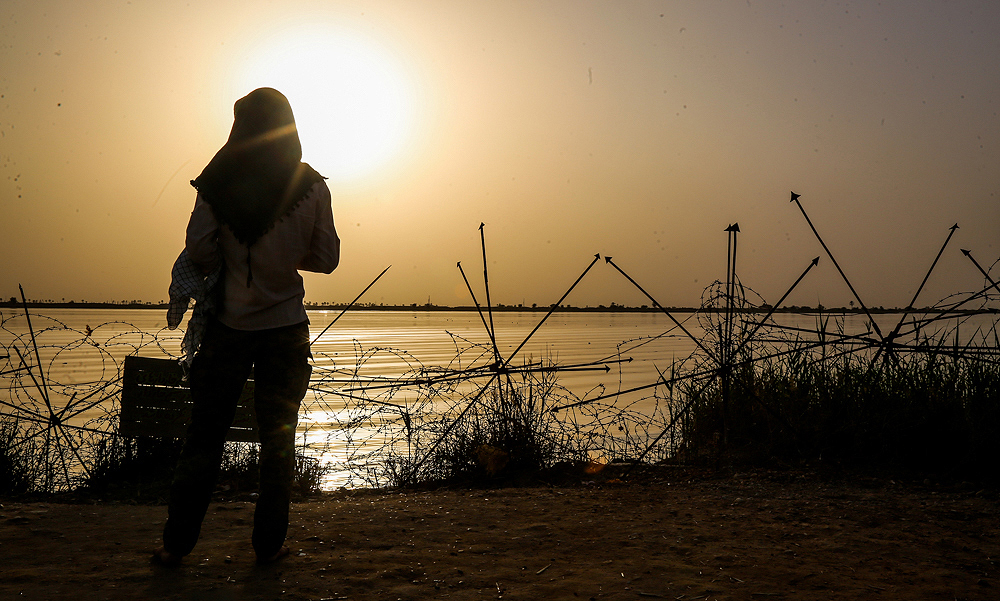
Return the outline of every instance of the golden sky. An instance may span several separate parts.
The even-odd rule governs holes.
[[[608,255],[664,305],[698,305],[703,287],[726,276],[727,225],[740,223],[738,272],[743,282],[774,303],[817,255],[822,259],[787,303],[844,306],[853,298],[788,195],[792,189],[867,305],[902,306],[909,301],[954,224],[960,225],[917,304],[981,287],[983,280],[960,247],[987,267],[1000,257],[1000,3],[989,1],[782,2],[765,0],[481,2],[453,1],[139,1],[65,2],[6,0],[0,17],[0,297],[15,296],[21,283],[30,299],[164,300],[195,194],[189,184],[228,137],[234,100],[265,84],[286,91],[298,118],[306,160],[328,177],[343,248],[342,266],[331,276],[307,276],[307,301],[348,302],[388,264],[393,267],[364,300],[388,303],[470,304],[456,261],[483,295],[479,223],[485,223],[492,301],[506,304],[555,302],[594,257]],[[622,276],[601,261],[565,302],[576,305],[648,303]]]

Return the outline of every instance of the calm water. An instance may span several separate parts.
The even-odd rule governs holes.
[[[696,351],[696,343],[663,313],[603,313],[577,312],[552,314],[521,349],[512,364],[543,360],[571,366],[610,360],[611,371],[567,371],[559,374],[559,383],[579,396],[602,384],[609,390],[627,389],[657,380],[657,373]],[[318,375],[329,369],[349,370],[364,378],[395,378],[411,375],[418,369],[449,366],[461,349],[467,361],[489,350],[490,338],[478,313],[465,311],[356,311],[346,313],[312,346]],[[82,386],[115,378],[123,357],[130,354],[159,357],[178,355],[183,329],[167,331],[164,310],[46,309],[31,317],[48,377],[59,384]],[[503,312],[492,316],[499,352],[505,359],[521,344],[545,315],[533,312]],[[18,335],[22,352],[29,347],[27,322],[20,311],[3,310],[0,340],[5,347]],[[867,320],[863,315],[830,316],[827,331],[865,332]],[[994,326],[995,316],[983,315],[967,319],[958,330],[962,342]],[[774,320],[785,326],[815,332],[819,321],[814,315],[778,314]],[[309,315],[314,340],[340,312],[310,310]],[[703,339],[706,333],[690,312],[673,314],[694,338]],[[874,316],[885,334],[899,322],[899,314],[883,314]],[[945,328],[954,333],[955,320],[946,320],[926,329],[926,334]],[[9,362],[17,362],[17,355],[11,352]],[[627,364],[612,362],[632,358]]]
[[[480,345],[487,349],[491,342],[480,316],[472,311],[357,311],[344,314],[313,346],[317,369],[356,366],[359,350],[388,349],[406,354],[406,363],[397,354],[381,353],[366,359],[361,372],[365,376],[399,377],[419,367],[443,367],[454,359],[458,350]],[[128,354],[163,357],[177,354],[185,323],[176,331],[166,330],[165,313],[159,310],[50,309],[30,317],[42,350],[42,361],[51,379],[66,384],[86,384],[112,377],[117,364]],[[517,354],[514,364],[543,359],[563,364],[581,364],[619,356],[634,358],[633,368],[643,364],[643,368],[623,371],[627,381],[633,374],[653,368],[643,363],[686,357],[695,345],[662,314],[588,313],[557,313],[549,317]],[[506,358],[526,339],[545,314],[528,312],[494,314],[493,322],[499,351]],[[567,372],[559,380],[568,389],[585,391],[600,383],[618,383],[616,369],[614,381],[587,371]],[[0,332],[5,344],[17,333],[28,343],[26,319],[18,312],[4,312],[6,332]],[[340,312],[309,311],[313,339],[323,331]],[[696,323],[685,325],[695,335],[702,334]],[[649,337],[658,337],[655,345],[648,343]],[[678,314],[680,320],[690,314]]]
[[[656,378],[656,368],[662,369],[690,355],[698,345],[663,313],[605,313],[575,312],[552,314],[521,349],[512,364],[543,359],[567,366],[632,357],[633,361],[606,374],[586,371],[562,372],[559,382],[579,395],[599,384],[625,388]],[[446,367],[459,351],[479,344],[486,350],[491,342],[480,316],[472,311],[357,311],[345,313],[313,346],[317,369],[355,367],[359,350],[390,349],[406,355],[383,353],[367,359],[359,373],[366,376],[399,377],[419,367]],[[165,357],[178,354],[185,323],[176,331],[167,330],[164,310],[46,309],[31,317],[41,349],[42,361],[51,379],[64,384],[85,384],[113,377],[116,366],[128,354]],[[507,357],[524,341],[545,315],[533,312],[503,312],[492,316],[500,355]],[[28,346],[27,324],[22,312],[5,309],[0,314],[5,331],[0,331],[0,341],[6,347],[16,334],[22,341],[22,350]],[[867,317],[856,314],[830,316],[825,329],[857,334],[866,330]],[[963,344],[976,333],[995,328],[995,316],[982,315],[966,319],[958,331]],[[773,319],[784,326],[815,332],[820,321],[814,315],[778,314]],[[309,311],[313,339],[340,313],[336,311]],[[693,337],[701,340],[706,333],[691,313],[673,313]],[[901,316],[897,314],[881,314],[874,317],[884,333],[890,332]],[[945,320],[925,329],[925,335],[944,329],[954,332],[956,320]],[[12,352],[10,362],[18,361]]]

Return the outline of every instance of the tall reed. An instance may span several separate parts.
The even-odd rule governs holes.
[[[37,463],[33,460],[38,454],[35,448],[35,441],[29,438],[20,437],[16,422],[11,418],[5,415],[0,415],[0,495],[20,495],[33,491],[37,475]]]
[[[687,386],[690,411],[682,426],[685,456],[689,457],[723,456],[729,462],[758,465],[821,462],[847,466],[877,466],[918,470],[993,473],[1000,456],[1000,364],[974,356],[953,355],[931,345],[920,352],[883,354],[875,361],[871,353],[822,358],[804,347],[776,357],[738,363],[730,373],[728,403],[724,403],[721,379],[702,390],[693,382]]]

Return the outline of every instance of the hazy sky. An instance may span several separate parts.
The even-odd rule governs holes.
[[[307,277],[307,301],[349,301],[388,264],[393,267],[364,300],[389,303],[469,304],[457,261],[483,296],[479,222],[485,222],[492,300],[509,304],[554,303],[597,254],[609,255],[664,305],[697,305],[704,286],[726,276],[727,225],[740,223],[738,271],[743,282],[774,303],[816,255],[822,258],[788,303],[846,305],[852,298],[789,195],[792,189],[866,303],[896,307],[909,301],[955,222],[958,229],[917,304],[981,287],[983,279],[958,249],[967,247],[984,267],[1000,258],[1000,3],[920,0],[869,2],[731,0],[586,2],[358,1],[4,1],[0,18],[0,297],[14,296],[22,283],[30,299],[166,300],[170,267],[180,249],[195,193],[189,184],[229,135],[234,100],[264,84],[286,91],[298,118],[306,160],[328,177],[343,248],[342,265],[334,275]],[[632,285],[601,260],[566,302],[577,305],[646,303]]]

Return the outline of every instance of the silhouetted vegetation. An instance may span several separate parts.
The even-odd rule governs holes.
[[[88,450],[91,454],[88,473],[80,475],[77,487],[70,492],[75,497],[145,503],[165,503],[168,497],[174,468],[183,446],[183,439],[148,437],[129,439],[114,435],[98,438]],[[40,488],[35,471],[44,464],[45,457],[32,451],[30,438],[22,440],[20,446],[14,447],[16,431],[5,419],[0,425],[0,495],[16,496],[49,492]],[[258,458],[259,444],[227,442],[225,446],[215,493],[222,498],[252,498],[259,484]],[[300,498],[317,493],[328,469],[316,459],[297,454],[293,494]]]
[[[567,398],[556,384],[552,373],[500,374],[487,385],[467,394],[460,402],[451,401],[452,408],[435,416],[418,427],[408,426],[408,440],[380,462],[374,480],[392,486],[402,486],[429,482],[478,484],[523,483],[535,477],[558,462],[586,460],[587,453],[582,441],[568,437],[550,410],[556,403]]]
[[[993,474],[1000,455],[1000,364],[973,354],[962,354],[943,345],[926,344],[916,352],[882,352],[825,357],[813,350],[797,349],[781,356],[739,363],[730,374],[728,399],[724,398],[722,378],[705,387],[693,381],[683,387],[691,408],[682,423],[683,456],[689,460],[708,459],[746,466],[777,466],[819,462],[828,465],[960,473],[968,476]]]
[[[15,495],[24,494],[31,491],[35,482],[33,440],[21,440],[18,434],[17,425],[13,419],[5,415],[0,415],[0,495]]]

